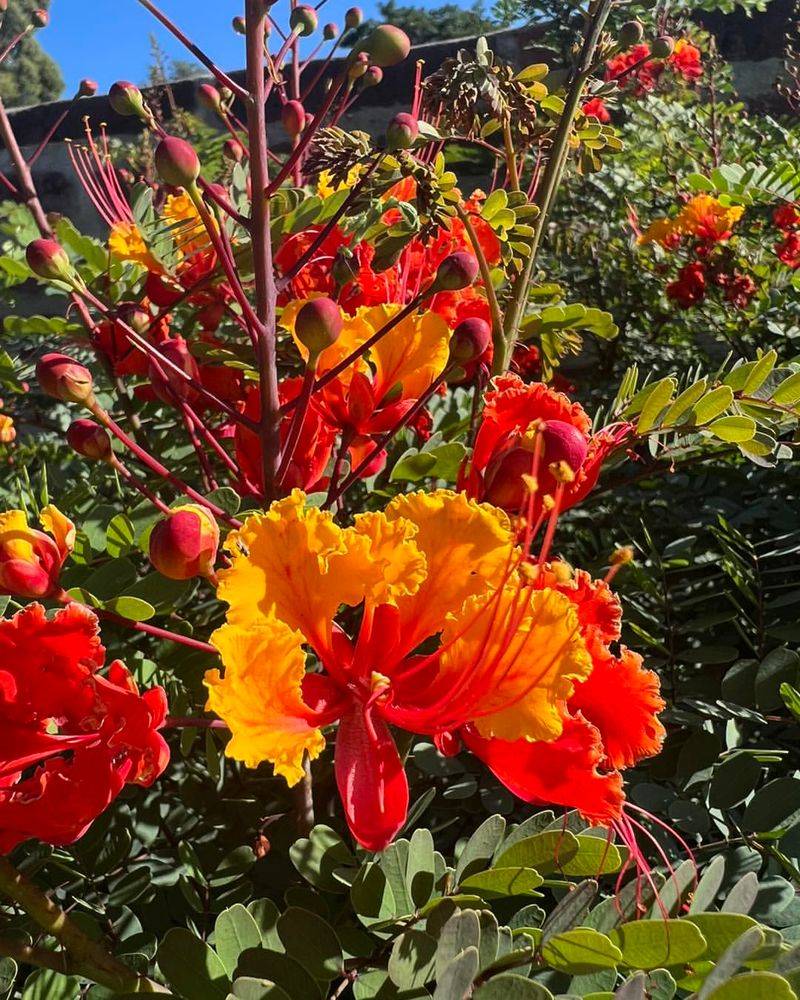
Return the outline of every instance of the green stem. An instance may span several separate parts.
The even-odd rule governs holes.
[[[112,955],[104,946],[85,935],[63,910],[4,857],[0,857],[0,892],[12,899],[40,928],[59,942],[67,954],[67,959],[73,963],[73,970],[116,993],[167,993],[166,989],[156,982],[138,974]],[[42,957],[37,949],[31,949],[27,961]],[[62,962],[57,968],[62,972],[64,967]],[[48,963],[47,968],[57,967]],[[4,947],[9,941],[2,941]]]

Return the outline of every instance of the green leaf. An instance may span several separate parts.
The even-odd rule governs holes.
[[[772,395],[772,401],[778,404],[788,406],[794,406],[800,399],[800,370],[787,378],[781,383]]]
[[[466,448],[458,441],[440,445],[428,451],[416,451],[412,449],[404,454],[394,466],[390,475],[390,481],[404,481],[417,482],[425,478],[434,478],[453,482],[457,477],[459,469],[466,454]]]
[[[735,976],[708,994],[705,1000],[797,1000],[796,995],[787,981],[783,977],[771,972],[760,971],[745,973]]]
[[[739,936],[752,927],[757,926],[755,921],[751,918],[742,914],[726,913],[700,913],[691,915],[685,918],[697,926],[705,938],[708,946],[703,958],[707,960],[716,961],[722,954]]]
[[[724,441],[732,443],[743,443],[751,440],[755,435],[757,428],[755,421],[750,417],[738,415],[731,415],[714,420],[707,428],[708,432]]]
[[[761,928],[756,926],[747,930],[726,949],[706,978],[697,994],[697,1000],[705,1000],[714,989],[730,979],[739,969],[763,944],[765,936]]]
[[[110,522],[106,530],[106,550],[111,557],[115,558],[126,555],[134,546],[135,532],[133,524],[125,514],[117,514]]]
[[[724,880],[726,865],[724,855],[717,855],[705,869],[692,896],[689,913],[701,913],[708,909],[712,906]]]
[[[320,916],[310,911],[293,906],[288,908],[279,918],[277,924],[277,931],[287,953],[296,960],[317,979],[327,981],[342,973],[343,961],[342,948],[336,933],[329,923]]]
[[[510,847],[502,851],[495,861],[495,866],[505,868],[534,868],[542,874],[546,874],[558,870],[577,855],[580,845],[578,839],[568,831],[545,831],[515,843]]]
[[[243,976],[258,979],[264,979],[277,984],[293,1000],[316,1000],[322,996],[321,983],[315,979],[307,969],[292,957],[278,952],[261,949],[249,949],[240,955],[239,970]]]
[[[505,819],[499,815],[492,815],[485,820],[470,837],[459,856],[455,871],[457,885],[461,879],[486,868],[503,837],[506,826]]]
[[[551,938],[570,930],[580,923],[586,918],[592,902],[597,894],[598,884],[595,880],[587,879],[579,884],[571,891],[565,894],[546,919],[542,927],[541,945],[546,944]]]
[[[665,426],[671,426],[677,423],[703,396],[707,389],[707,378],[704,378],[689,386],[679,394],[664,415],[662,423]]]
[[[640,414],[636,430],[638,434],[643,435],[650,431],[657,423],[662,413],[669,405],[676,387],[676,380],[671,377],[665,377],[653,385]]]
[[[377,863],[371,862],[364,866],[359,872],[350,890],[350,899],[359,920],[367,927],[389,921],[395,914],[396,906],[393,893],[385,874]]]
[[[424,931],[412,928],[395,940],[388,963],[388,973],[393,983],[401,990],[409,990],[418,988],[434,978],[437,946],[436,940]]]
[[[22,995],[22,1000],[78,1000],[80,993],[80,982],[78,978],[71,976],[65,976],[52,970],[40,970],[33,973],[27,980]]]
[[[280,987],[268,980],[249,977],[244,977],[234,980],[231,997],[237,1000],[290,1000],[289,995]]]
[[[337,869],[350,867],[355,868],[357,863],[353,853],[338,834],[329,827],[321,824],[314,827],[307,838],[298,839],[289,849],[290,858],[300,875],[313,885],[326,892],[347,892],[347,886],[333,874]]]
[[[704,426],[726,411],[733,402],[733,391],[727,386],[722,385],[706,394],[693,408],[689,417],[695,426]]]
[[[430,899],[433,893],[436,879],[435,874],[434,841],[430,831],[423,828],[415,830],[410,840],[406,876],[406,880],[413,903],[418,908],[424,906]]]
[[[623,858],[619,848],[604,837],[598,837],[580,834],[577,838],[578,844],[578,851],[574,856],[563,862],[560,866],[560,870],[564,875],[573,876],[595,876],[617,872],[621,866]],[[561,851],[558,858],[561,859]]]
[[[468,995],[478,970],[478,951],[476,947],[471,946],[452,959],[439,976],[433,1000],[460,1000]]]
[[[706,951],[706,942],[700,930],[688,920],[647,919],[629,923],[613,930],[609,936],[622,953],[622,961],[631,968],[647,970],[665,966],[684,964],[700,957]]]
[[[18,966],[16,961],[7,957],[0,957],[0,996],[5,1000],[13,987],[18,974]]]
[[[605,968],[614,968],[622,961],[622,953],[609,937],[591,928],[582,927],[573,929],[551,937],[542,947],[542,958],[554,969],[574,975],[584,974]]]
[[[552,1000],[553,994],[543,985],[516,974],[503,974],[493,977],[479,987],[474,994],[474,1000]]]
[[[778,836],[796,824],[800,818],[800,780],[788,775],[771,781],[757,792],[747,806],[741,821],[742,829],[747,833],[756,833],[763,835]]]
[[[210,946],[184,928],[172,928],[167,932],[158,949],[156,958],[161,972],[169,985],[187,1000],[225,1000],[230,984],[224,965]]]
[[[709,803],[712,808],[725,809],[732,808],[742,802],[753,790],[760,780],[762,767],[752,754],[736,753],[722,761],[715,769],[709,787]]]
[[[462,890],[475,893],[488,900],[521,895],[539,896],[535,889],[544,882],[543,876],[533,869],[518,867],[496,867],[486,871],[478,872],[463,880],[460,886]]]
[[[105,608],[131,621],[146,621],[155,616],[155,608],[147,602],[138,598],[129,596],[120,596],[105,602]]]
[[[777,361],[777,352],[771,349],[755,362],[742,388],[742,392],[747,395],[751,395],[757,391],[764,383],[772,371]]]
[[[240,954],[247,949],[259,947],[263,942],[259,928],[250,912],[241,904],[235,904],[218,915],[215,925],[215,948],[229,976],[233,976],[236,970]]]

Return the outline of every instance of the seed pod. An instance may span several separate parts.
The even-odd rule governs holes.
[[[106,429],[90,419],[81,418],[73,422],[68,429],[66,436],[68,444],[79,455],[91,461],[109,461],[112,456],[111,439]]]
[[[173,136],[165,136],[156,147],[154,158],[157,171],[162,180],[167,184],[178,187],[189,188],[194,185],[200,173],[201,166],[197,154],[191,144],[181,138]]]
[[[39,359],[36,366],[36,375],[40,388],[48,395],[61,401],[90,405],[94,400],[92,375],[86,367],[68,356],[60,353],[47,353]]]
[[[478,317],[473,317],[463,321],[457,325],[453,331],[450,342],[450,360],[462,366],[481,358],[491,342],[491,327],[486,321]]]
[[[230,161],[237,163],[241,162],[245,154],[244,146],[237,140],[231,138],[226,140],[223,146],[223,156]]]

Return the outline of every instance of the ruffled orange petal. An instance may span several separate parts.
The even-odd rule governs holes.
[[[440,489],[432,493],[417,492],[394,498],[386,508],[386,517],[391,521],[403,518],[417,526],[415,543],[426,559],[427,575],[415,594],[397,599],[404,651],[411,651],[423,640],[440,632],[449,613],[457,611],[469,596],[486,592],[491,586],[500,584],[510,569],[514,544],[514,536],[507,516],[496,508],[470,500],[463,494]]]
[[[364,598],[366,581],[370,571],[368,538],[351,529],[343,529],[336,524],[331,514],[305,505],[305,494],[295,489],[288,497],[273,503],[267,512],[249,517],[241,527],[229,535],[225,545],[231,556],[231,566],[220,573],[218,596],[229,604],[228,621],[237,624],[255,623],[272,613],[292,629],[299,629],[320,654],[330,649],[333,617],[341,604],[356,605]]]
[[[357,514],[354,520],[354,532],[368,540],[369,546],[368,553],[369,573],[365,581],[365,597],[370,604],[396,604],[398,598],[415,594],[426,577],[426,559],[414,540],[418,529],[412,522],[402,519],[391,521],[381,512]]]
[[[270,615],[259,623],[244,626],[225,624],[212,635],[211,640],[219,651],[225,668],[224,676],[216,669],[207,672],[204,683],[208,689],[207,708],[221,717],[231,729],[232,737],[226,748],[226,754],[250,767],[257,767],[263,760],[272,763],[276,773],[284,776],[290,786],[296,784],[303,776],[303,757],[306,752],[314,760],[326,745],[321,731],[307,721],[310,713],[302,698],[301,688],[305,672],[305,655],[302,648],[302,635]]]
[[[605,765],[614,768],[625,768],[659,752],[666,732],[657,717],[666,705],[660,694],[658,676],[652,671],[643,669],[641,656],[623,646],[619,657],[613,656],[595,641],[590,647],[594,667],[587,680],[577,686],[569,703],[571,711],[580,711],[600,732],[605,750]]]

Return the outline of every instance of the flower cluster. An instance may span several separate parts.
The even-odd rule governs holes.
[[[776,208],[773,213],[772,220],[777,229],[782,233],[782,239],[774,246],[775,254],[782,263],[794,271],[800,266],[800,206],[795,203],[786,203]]]
[[[0,674],[0,717],[3,726],[0,741],[0,852],[5,853],[31,836],[58,846],[76,841],[127,784],[150,785],[163,771],[170,757],[167,745],[158,731],[165,721],[167,705],[163,689],[155,687],[140,694],[130,673],[120,661],[113,662],[104,676],[100,672],[104,658],[96,616],[86,608],[70,605],[48,619],[41,604],[32,604],[9,619],[0,619],[0,648],[3,652]]]
[[[669,45],[662,44],[664,39],[658,39],[652,47],[643,41],[609,60],[606,65],[605,79],[609,81],[618,81],[621,85],[631,87],[635,96],[641,96],[655,89],[667,68],[683,80],[692,83],[701,78],[703,73],[701,51],[686,37],[677,39],[669,53]]]

